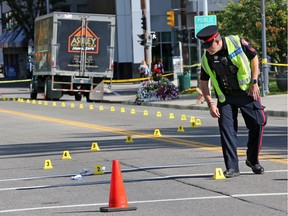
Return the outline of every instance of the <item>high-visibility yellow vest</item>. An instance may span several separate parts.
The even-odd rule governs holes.
[[[249,87],[251,80],[251,71],[250,62],[246,55],[245,54],[241,46],[241,44],[239,36],[235,36],[231,35],[229,36],[224,38],[226,42],[228,51],[228,57],[235,66],[237,66],[238,70],[237,74],[237,78],[240,89],[246,91]],[[218,96],[219,101],[222,103],[226,100],[225,96],[221,90],[219,86],[218,82],[216,78],[216,72],[209,67],[208,60],[206,56],[206,50],[202,58],[202,66],[206,73],[209,75],[214,88]]]

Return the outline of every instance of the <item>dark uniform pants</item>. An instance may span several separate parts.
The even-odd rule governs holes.
[[[238,114],[238,109],[240,109],[245,122],[246,126],[248,130],[247,155],[247,159],[253,165],[259,162],[258,157],[260,150],[262,146],[262,142],[263,128],[266,122],[266,116],[264,115],[264,111],[260,101],[254,101],[252,97],[247,95],[241,95],[243,96],[226,97],[226,101],[223,103],[218,102],[217,106],[220,112],[220,117],[218,121],[220,131],[222,148],[226,169],[238,169],[237,140],[238,122],[237,118]]]

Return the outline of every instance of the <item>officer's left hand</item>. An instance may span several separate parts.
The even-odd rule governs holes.
[[[257,83],[255,84],[251,83],[251,85],[250,85],[248,94],[253,97],[254,100],[257,100],[260,96],[260,91],[259,87]]]

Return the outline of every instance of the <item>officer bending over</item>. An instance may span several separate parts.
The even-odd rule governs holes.
[[[246,165],[250,167],[255,174],[264,174],[264,169],[259,163],[259,154],[262,144],[263,128],[266,122],[266,117],[260,101],[260,92],[257,79],[259,74],[259,63],[256,51],[247,41],[235,35],[222,38],[216,25],[212,25],[206,27],[197,33],[197,37],[202,41],[202,48],[205,49],[202,58],[202,63],[200,81],[202,91],[209,108],[211,116],[218,119],[220,131],[222,149],[226,168],[224,175],[228,178],[235,177],[240,175],[239,168],[237,150],[237,140],[238,120],[237,122],[238,109],[240,109],[246,125],[249,131],[248,136]],[[210,79],[217,97],[217,104],[212,100],[209,89],[208,80]]]

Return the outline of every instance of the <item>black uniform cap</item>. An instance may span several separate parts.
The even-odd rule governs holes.
[[[219,33],[218,31],[218,27],[215,25],[209,25],[211,26],[207,26],[199,31],[196,36],[198,38],[202,41],[202,46],[200,46],[204,49],[206,49],[208,48],[213,44],[214,40]]]

